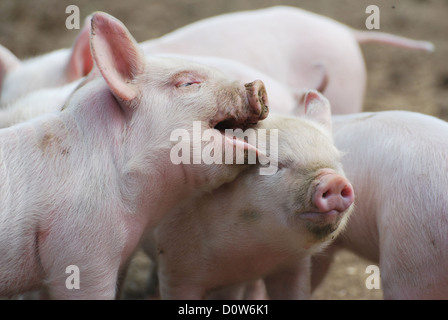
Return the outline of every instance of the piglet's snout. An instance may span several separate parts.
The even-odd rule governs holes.
[[[260,80],[256,80],[252,82],[245,84],[247,99],[249,106],[257,117],[257,120],[261,120],[265,119],[268,115],[269,111],[268,103],[268,99],[266,89],[263,82]]]
[[[313,197],[313,203],[321,213],[333,211],[342,212],[348,209],[354,203],[354,193],[353,188],[349,181],[344,177],[336,173],[328,173],[320,176],[320,181],[315,190]]]

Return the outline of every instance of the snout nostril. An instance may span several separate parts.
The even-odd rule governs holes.
[[[346,179],[341,177],[337,175],[327,175],[319,184],[313,197],[313,202],[320,212],[329,212],[333,211],[342,212],[348,208],[352,204],[354,200],[354,193],[353,189],[351,185]]]
[[[341,193],[340,193],[343,198],[346,198],[351,196],[352,194],[352,190],[349,186],[345,186],[341,191]]]

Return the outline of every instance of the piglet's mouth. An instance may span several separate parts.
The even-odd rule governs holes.
[[[338,222],[342,217],[345,213],[345,211],[343,212],[342,213],[336,210],[331,210],[327,212],[307,212],[300,214],[299,218],[318,224],[333,224]]]
[[[250,119],[245,119],[242,121],[239,119],[232,118],[228,118],[218,123],[212,128],[220,133],[222,137],[224,144],[232,147],[230,148],[242,149],[246,152],[250,151],[255,152],[256,156],[265,156],[265,154],[260,152],[255,145],[248,143],[251,141],[255,142],[257,138],[256,136],[254,138],[252,135],[256,134],[256,131],[251,131],[249,132],[245,130],[252,127],[258,123],[259,118],[255,120]],[[249,154],[245,153],[245,158],[247,158]],[[252,136],[252,139],[248,137]],[[245,140],[246,137],[248,141]]]
[[[252,145],[244,139],[245,134],[245,130],[256,124],[256,122],[252,123],[248,122],[239,122],[234,119],[227,119],[215,125],[213,129],[217,130],[221,135],[223,140],[224,145],[229,145],[234,146],[231,148],[241,149],[246,151],[250,150],[254,151],[257,156],[260,155],[256,145]],[[242,136],[236,130],[237,129],[242,129]]]
[[[215,124],[212,128],[220,132],[222,136],[225,143],[229,143],[237,148],[241,148],[245,150],[253,150],[259,153],[255,146],[251,145],[243,139],[246,134],[246,130],[254,126],[258,123],[259,117],[251,118],[253,117],[243,119],[232,117],[228,118]]]
[[[220,131],[223,135],[224,134],[226,129],[236,130],[237,129],[242,129],[243,131],[257,124],[259,120],[255,120],[249,121],[251,120],[247,119],[243,121],[233,118],[228,118],[230,119],[227,119],[217,123],[213,128]]]

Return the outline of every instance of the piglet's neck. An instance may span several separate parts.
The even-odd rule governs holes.
[[[126,116],[115,98],[102,78],[97,79],[89,82],[77,90],[67,103],[67,106],[61,114],[61,118],[74,120],[80,131],[90,143],[91,147],[100,147],[109,146],[111,152],[113,152],[114,156],[118,156],[121,152],[120,147],[123,143],[124,136],[126,128]]]
[[[132,208],[131,212],[136,213],[129,222],[132,225],[137,224],[139,225],[130,228],[140,228],[151,229],[155,227],[167,213],[184,200],[193,192],[192,188],[185,184],[184,174],[182,166],[174,166],[169,163],[169,150],[160,150],[154,149],[154,156],[146,159],[146,167],[133,170],[124,169],[123,176],[122,194],[127,203],[127,207]]]

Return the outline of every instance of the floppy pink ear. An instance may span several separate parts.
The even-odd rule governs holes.
[[[137,76],[142,73],[145,67],[145,61],[144,56],[135,40],[121,21],[103,12],[98,12],[93,15],[91,22],[91,47],[93,58],[103,77],[106,81],[115,96],[125,101],[129,101],[135,98],[138,93],[138,88],[134,81]]]
[[[10,72],[16,68],[21,64],[21,61],[10,51],[6,48],[4,46],[0,45],[0,87],[1,87],[4,77],[5,79],[6,74]]]
[[[332,128],[331,113],[331,109],[330,104],[327,98],[325,98],[322,94],[315,90],[311,90],[306,93],[304,100],[305,100],[305,116],[323,125],[331,132]]]
[[[84,25],[76,39],[72,47],[71,53],[67,67],[67,78],[70,82],[78,79],[88,74],[93,66],[93,59],[91,54],[90,45],[91,21],[91,16],[88,16],[85,20]]]

